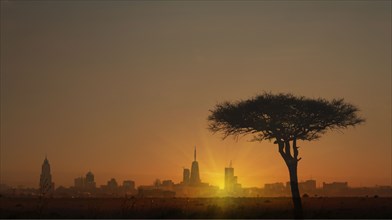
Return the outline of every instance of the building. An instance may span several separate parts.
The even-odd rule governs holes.
[[[174,191],[166,190],[158,188],[157,188],[154,186],[139,186],[138,189],[138,197],[145,198],[143,197],[158,198],[174,198],[176,194],[176,192]]]
[[[190,182],[190,170],[186,168],[184,168],[183,173],[183,179],[182,184],[184,184],[188,185]]]
[[[94,180],[94,176],[92,172],[90,171],[86,174],[85,183],[86,188],[93,189],[97,188],[96,187],[96,182]]]
[[[234,168],[231,167],[231,163],[230,161],[230,166],[225,168],[225,183],[224,187],[225,191],[229,193],[233,191],[234,187]]]
[[[238,179],[237,176],[234,176],[234,168],[232,167],[232,163],[231,161],[229,167],[226,167],[225,170],[225,188],[226,193],[230,194],[238,192],[236,193],[238,193],[241,188],[241,184],[238,183],[237,180]]]
[[[326,191],[334,192],[343,191],[348,189],[348,183],[346,182],[339,182],[327,183],[323,182],[323,190]]]
[[[316,191],[316,181],[314,180],[305,180],[307,181],[298,182],[298,187],[301,194],[308,193],[315,193]],[[289,181],[287,182],[286,183],[286,187],[289,193],[290,191],[291,193],[291,186]]]
[[[81,176],[74,179],[74,187],[80,190],[81,189],[89,189],[89,190],[97,188],[96,187],[96,182],[94,180],[94,176],[92,172],[90,171],[84,176],[86,177]]]
[[[116,182],[115,178],[113,178],[107,182],[107,188],[110,190],[116,190],[118,187],[117,180]]]
[[[171,180],[164,181],[161,185],[161,189],[168,190],[174,190],[177,197],[207,197],[216,196],[219,190],[219,187],[210,186],[208,183],[203,183],[200,178],[199,167],[196,155],[196,146],[194,152],[194,160],[192,164],[191,170],[184,168],[183,173],[183,181],[179,184],[173,184]]]
[[[316,191],[316,181],[314,180],[306,180],[308,181],[300,182],[299,184],[299,188],[300,192],[307,193],[311,193]]]
[[[78,189],[82,189],[85,188],[85,181],[86,181],[84,177],[80,176],[82,177],[78,177],[74,179],[74,187]]]
[[[278,183],[272,183],[264,184],[264,196],[282,196],[286,194],[285,189],[284,183],[280,182],[276,182]]]
[[[39,186],[40,192],[42,195],[46,195],[51,194],[54,192],[54,182],[53,184],[52,179],[49,161],[48,162],[47,158],[46,156],[42,166],[40,178],[40,182]]]
[[[199,167],[198,163],[196,159],[196,148],[195,146],[194,153],[194,161],[192,162],[190,178],[190,184],[193,185],[199,185],[201,183],[199,171]]]
[[[135,190],[135,182],[131,180],[124,180],[123,182],[123,186],[124,190],[128,191],[132,191]]]
[[[135,181],[129,180],[124,180],[120,191],[124,194],[129,195],[134,195],[138,192],[137,191],[135,187]]]
[[[163,180],[161,186],[162,187],[173,187],[174,186],[174,182],[171,180]]]

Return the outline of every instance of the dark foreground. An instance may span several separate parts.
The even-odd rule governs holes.
[[[16,198],[3,198],[0,198],[0,217],[3,218],[292,218],[292,203],[290,198],[193,198],[189,199],[183,198],[164,199],[138,198],[120,198],[106,199],[80,198],[70,199],[59,198],[42,200],[31,198],[26,199]],[[373,218],[392,218],[392,198],[303,198],[304,214],[304,218]]]

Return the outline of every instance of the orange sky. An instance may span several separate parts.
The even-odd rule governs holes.
[[[316,179],[319,187],[323,182],[346,181],[352,186],[392,185],[391,114],[391,1],[299,1],[201,2],[89,1],[23,2],[1,1],[1,183],[38,187],[40,169],[46,153],[51,164],[53,179],[56,185],[71,186],[74,178],[85,174],[90,170],[94,173],[98,185],[105,184],[113,176],[121,183],[126,179],[135,180],[137,185],[151,183],[157,178],[181,182],[182,168],[191,166],[194,145],[198,146],[198,158],[202,181],[223,187],[223,169],[232,160],[239,182],[246,186],[260,187],[269,182],[287,182],[288,171],[274,144],[268,142],[254,143],[245,137],[236,142],[230,138],[222,141],[220,135],[213,135],[206,129],[209,110],[218,102],[250,97],[261,91],[288,92],[309,97],[343,98],[361,109],[360,115],[367,119],[366,124],[341,132],[330,132],[315,142],[300,142],[299,180]]]

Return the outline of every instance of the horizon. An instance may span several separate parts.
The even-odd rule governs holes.
[[[152,179],[150,183],[140,184],[138,184],[137,179],[133,179],[131,178],[119,180],[115,177],[114,176],[99,184],[97,182],[97,188],[102,187],[100,186],[105,186],[108,180],[112,178],[116,179],[120,187],[123,184],[120,184],[124,181],[130,180],[135,182],[135,187],[141,186],[152,185],[154,181],[158,179],[162,181],[167,180],[171,180],[176,184],[180,184],[182,180],[174,181],[170,178],[156,178]],[[339,181],[333,181],[329,182],[319,181],[318,180],[311,177],[307,179],[300,179],[299,182],[304,182],[310,180],[315,180],[316,182],[316,186],[317,188],[321,188],[323,183],[346,182],[347,182],[350,188],[367,187],[390,186],[392,187],[392,182],[389,186],[388,184],[384,185],[378,185],[378,184],[370,186],[371,185],[365,185],[353,186],[348,182],[343,180]],[[266,182],[262,185],[258,186],[246,186],[242,185],[243,188],[252,188],[256,187],[259,188],[263,188],[265,183],[266,184],[277,183],[281,183],[285,184],[290,181],[289,180],[288,178],[286,181],[276,182]],[[18,187],[38,189],[39,188],[38,184],[37,186],[29,185],[31,186],[21,185],[9,185],[3,182],[0,184],[4,184],[11,187]],[[55,188],[57,188],[61,186],[64,187],[68,188],[70,187],[74,187],[74,184],[72,180],[72,184],[68,185],[56,185],[56,182],[52,179],[53,180],[55,184]],[[89,169],[91,170],[86,171],[85,174],[79,176],[75,176],[73,180],[77,178],[82,177],[84,178],[87,173],[89,172],[93,173],[95,178],[98,177],[94,174],[93,170]],[[207,182],[203,183],[207,183],[212,186],[217,186],[221,190],[225,189],[224,188],[224,181],[219,185],[214,185]],[[230,160],[230,165],[224,167],[223,170],[226,168],[230,167],[234,168],[234,174],[236,169],[232,165]],[[224,172],[222,172],[222,181],[224,178]],[[51,173],[53,177],[53,170],[54,169],[51,169]],[[49,164],[51,164],[50,160],[48,158]],[[45,156],[45,159],[47,159],[47,156]],[[183,167],[184,169],[188,167]],[[199,173],[203,174],[203,172]],[[239,179],[241,179],[240,176]]]
[[[318,180],[311,177],[308,179],[299,180],[299,182],[305,182],[311,180],[312,180],[316,181],[316,187],[320,189],[322,185],[319,183],[328,183],[343,182],[347,182],[349,187],[355,188],[360,187],[371,187],[388,186],[392,187],[392,183],[391,185],[381,185],[365,186],[367,185],[362,186],[362,185],[354,187],[350,185],[350,183],[346,181],[341,181],[321,182],[317,181]],[[167,178],[161,178],[163,179],[157,178],[153,179],[149,184],[137,184],[137,180],[136,179],[128,178],[130,179],[125,179],[118,181],[119,186],[121,186],[123,181],[128,181],[130,180],[135,182],[135,187],[140,186],[153,185],[154,181],[159,179],[161,181],[167,180],[171,180],[173,179]],[[30,186],[30,187],[23,185],[8,185],[4,183],[1,183],[8,186],[13,187],[35,188],[34,186]],[[87,170],[85,175],[76,176],[74,179],[81,177],[85,178],[86,174],[90,172],[96,177],[96,176],[92,170]],[[61,186],[66,188],[70,187],[74,187],[74,183],[68,186],[62,185],[56,185],[56,181],[55,183],[55,188],[57,188]],[[290,181],[289,180],[288,178],[287,181],[279,182],[271,182],[265,183],[263,184],[280,183],[286,184]],[[244,188],[252,188],[256,187],[258,188],[262,188],[265,186],[263,185],[261,186],[241,186]],[[225,189],[224,188],[224,184],[222,185],[212,185],[213,186],[217,186],[221,190]],[[229,166],[225,166],[223,169],[230,167],[230,168],[234,168],[234,174],[235,172],[235,167],[233,167],[231,163]],[[107,185],[104,183],[97,185],[97,188]],[[176,184],[180,184],[182,182],[180,181],[173,181],[175,185]],[[109,180],[113,178],[117,180],[115,176],[111,178],[107,180]],[[51,173],[53,176],[53,171],[51,168]],[[210,185],[211,185],[210,183],[201,181]],[[36,185],[37,189],[40,187]],[[50,165],[50,161],[48,158],[49,163]],[[224,174],[222,176],[224,179]],[[44,158],[47,159],[47,157]],[[194,160],[197,161],[199,160]],[[186,168],[185,166],[184,169]]]
[[[129,1],[85,2],[63,1],[53,2],[29,2],[1,1],[1,101],[0,184],[38,187],[42,163],[46,154],[51,166],[52,179],[57,186],[72,186],[75,178],[93,171],[98,186],[103,185],[112,177],[120,183],[124,180],[134,180],[137,185],[149,185],[156,179],[170,179],[177,183],[181,181],[183,167],[190,168],[193,160],[193,146],[197,146],[201,181],[223,188],[224,169],[232,159],[235,174],[243,187],[262,187],[265,183],[286,182],[289,178],[286,166],[273,142],[250,142],[251,136],[245,136],[236,140],[231,137],[222,140],[221,134],[212,134],[208,129],[207,116],[217,103],[247,99],[264,91],[331,100],[341,98],[360,109],[359,115],[367,119],[364,124],[342,131],[329,131],[316,141],[299,141],[301,160],[298,165],[298,181],[314,178],[318,185],[323,182],[348,182],[350,187],[392,185],[392,137],[391,18],[391,1],[367,1],[273,2],[269,1],[219,2],[170,1],[162,2]]]

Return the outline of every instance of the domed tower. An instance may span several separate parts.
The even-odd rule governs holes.
[[[199,168],[198,163],[196,159],[196,147],[195,145],[194,154],[194,161],[192,163],[191,169],[190,184],[193,185],[197,185],[201,183],[199,172]]]
[[[54,189],[54,183],[52,182],[52,178],[50,170],[50,165],[48,160],[46,156],[42,166],[40,178],[40,190],[41,194],[46,195],[44,194],[52,193]]]

